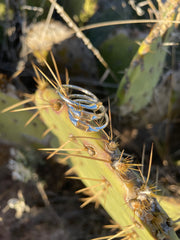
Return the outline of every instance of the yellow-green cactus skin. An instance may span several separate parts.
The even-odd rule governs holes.
[[[149,175],[145,181],[145,177],[141,176],[138,164],[133,164],[133,160],[127,155],[119,151],[117,145],[112,138],[107,135],[103,129],[98,132],[86,131],[81,129],[82,127],[80,121],[78,126],[75,126],[70,119],[69,114],[69,109],[70,105],[59,96],[58,91],[61,95],[66,94],[65,98],[69,100],[72,93],[68,93],[68,85],[64,85],[58,86],[62,83],[55,84],[51,82],[55,89],[47,87],[38,89],[35,94],[35,103],[40,112],[41,117],[48,128],[52,129],[52,132],[56,135],[59,140],[60,146],[56,148],[43,149],[50,152],[49,158],[56,155],[61,157],[60,162],[68,161],[73,168],[74,173],[78,176],[77,179],[81,179],[87,187],[79,191],[89,195],[81,206],[83,207],[89,203],[94,201],[97,207],[99,203],[104,207],[114,221],[118,223],[123,230],[115,237],[124,237],[124,239],[178,239],[173,229],[172,222],[166,213],[161,207],[156,198],[155,194],[152,189],[148,184]],[[96,238],[99,239],[114,239],[115,235],[113,238]],[[77,110],[84,111],[79,106]],[[50,106],[43,109],[43,105]],[[92,124],[96,125],[96,121]]]

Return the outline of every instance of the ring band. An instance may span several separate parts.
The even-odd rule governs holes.
[[[103,105],[95,95],[89,91],[83,88],[73,85],[62,85],[63,88],[73,91],[79,92],[81,93],[72,93],[68,94],[68,97],[64,96],[60,90],[60,88],[57,92],[61,99],[65,102],[68,107],[68,111],[69,117],[74,126],[75,126],[80,129],[89,132],[97,132],[105,128],[108,124],[109,119],[108,118],[105,107]]]

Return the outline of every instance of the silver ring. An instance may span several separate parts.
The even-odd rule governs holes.
[[[67,97],[63,95],[60,89],[57,92],[61,99],[65,102],[68,107],[68,109],[69,117],[74,126],[82,130],[90,132],[97,132],[105,128],[108,124],[108,115],[106,114],[106,110],[102,103],[99,100],[94,94],[87,90],[83,88],[73,85],[62,85],[63,88],[73,91],[69,94],[67,94]],[[74,91],[75,93],[72,92]]]

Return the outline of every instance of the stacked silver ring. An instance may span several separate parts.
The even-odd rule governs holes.
[[[66,92],[68,92],[67,97],[63,95],[63,94],[60,89],[59,89],[58,93],[61,98],[66,104],[68,108],[69,117],[72,123],[77,127],[83,130],[90,132],[97,132],[105,128],[108,124],[108,115],[106,114],[106,110],[102,103],[99,100],[94,94],[87,90],[83,88],[73,85],[62,85]],[[72,92],[74,91],[75,93]]]

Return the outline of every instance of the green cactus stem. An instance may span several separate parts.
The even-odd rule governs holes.
[[[165,58],[167,52],[167,48],[164,44],[169,41],[171,33],[174,27],[171,21],[175,19],[180,5],[180,0],[169,1],[161,4],[158,14],[160,22],[154,25],[150,33],[141,44],[136,54],[132,60],[130,65],[120,83],[117,93],[117,100],[121,110],[121,114],[136,113],[145,107],[151,101],[154,89],[159,81],[161,75],[163,70]]]
[[[45,149],[47,150],[55,151],[58,156],[63,156],[63,160],[68,158],[68,159],[75,168],[74,171],[91,191],[91,196],[84,200],[83,206],[87,205],[89,202],[94,201],[101,204],[115,221],[121,225],[119,226],[128,226],[135,225],[131,234],[136,235],[136,239],[164,239],[168,236],[172,239],[178,239],[173,230],[170,219],[155,199],[154,194],[133,169],[136,167],[130,164],[129,159],[124,158],[119,155],[119,161],[114,161],[111,153],[109,153],[108,148],[110,141],[103,132],[99,133],[88,133],[75,127],[69,119],[68,110],[67,106],[59,98],[55,91],[47,88],[42,91],[37,90],[35,97],[35,102],[37,106],[41,106],[47,102],[54,103],[57,101],[62,105],[58,111],[52,108],[42,109],[40,111],[41,116],[45,123],[49,127],[54,125],[54,129],[52,131],[61,142],[67,143],[64,147],[60,146],[60,148],[54,149]]]
[[[79,119],[79,125],[74,125],[70,119],[71,103],[69,106],[70,97],[72,97],[72,93],[68,93],[68,86],[71,88],[71,85],[62,85],[59,75],[54,76],[55,82],[48,79],[40,70],[41,74],[52,84],[55,89],[49,88],[38,89],[35,94],[35,103],[37,107],[40,106],[39,110],[41,117],[48,128],[52,128],[52,132],[57,136],[61,145],[56,148],[43,149],[51,153],[47,158],[57,155],[62,158],[58,162],[68,161],[78,177],[74,177],[82,180],[87,187],[77,192],[84,192],[90,196],[83,200],[82,208],[91,202],[95,202],[95,206],[102,205],[106,210],[115,222],[117,222],[123,229],[129,226],[133,226],[127,239],[153,239],[178,239],[173,229],[171,220],[162,208],[156,199],[156,195],[148,184],[150,170],[146,180],[139,172],[137,163],[136,165],[131,158],[118,150],[117,145],[110,136],[107,135],[104,130],[96,132],[82,130],[82,120],[85,118],[83,110],[79,105],[75,105],[76,110],[81,113]],[[49,104],[49,108],[43,108],[47,103]],[[149,161],[152,162],[152,153]],[[99,125],[94,122],[95,127]],[[63,96],[61,99],[59,95]],[[39,79],[39,83],[42,81]]]

